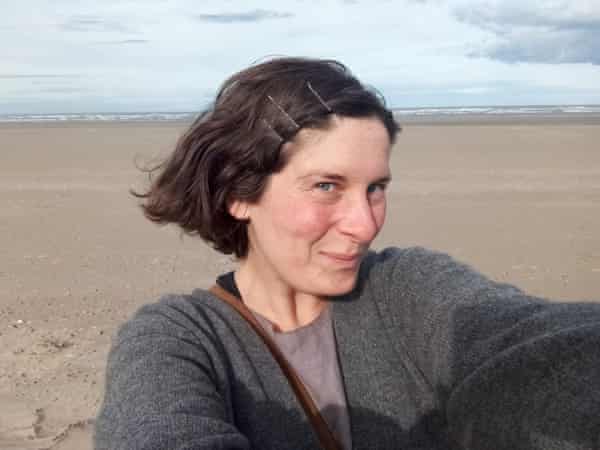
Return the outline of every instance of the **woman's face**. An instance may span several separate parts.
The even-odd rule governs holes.
[[[289,153],[288,162],[281,171],[272,175],[259,201],[253,204],[235,203],[233,210],[240,214],[241,210],[249,220],[248,231],[250,245],[248,255],[242,263],[251,265],[253,273],[297,292],[320,296],[338,295],[350,291],[354,286],[361,260],[384,223],[386,208],[385,188],[390,178],[389,157],[391,143],[387,131],[378,118],[341,118],[334,115],[332,125],[328,130],[301,130],[293,142],[286,144],[284,151]]]

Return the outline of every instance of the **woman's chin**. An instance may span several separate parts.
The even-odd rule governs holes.
[[[319,286],[321,289],[320,296],[332,297],[336,296],[340,296],[351,292],[354,288],[356,284],[357,277],[357,273],[355,272],[342,277],[334,277],[325,284],[327,285]]]

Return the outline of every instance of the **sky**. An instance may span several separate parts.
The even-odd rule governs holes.
[[[226,0],[23,0],[3,3],[0,9],[0,113],[66,113],[89,112],[198,111],[208,104],[225,78],[244,67],[274,55],[302,56],[338,59],[347,65],[360,80],[378,89],[394,108],[496,105],[600,104],[600,0],[270,0],[260,1]]]

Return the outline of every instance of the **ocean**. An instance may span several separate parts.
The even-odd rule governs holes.
[[[530,105],[522,106],[485,106],[463,107],[435,107],[413,108],[393,108],[395,115],[402,120],[457,120],[473,118],[482,119],[488,119],[519,116],[547,118],[575,118],[585,116],[600,117],[600,105],[546,105],[542,106]],[[42,114],[0,114],[0,122],[59,122],[78,121],[129,122],[165,122],[192,121],[198,113],[194,112],[105,112],[101,113],[64,113]]]

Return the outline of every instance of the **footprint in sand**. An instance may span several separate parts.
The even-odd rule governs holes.
[[[44,414],[43,410],[35,409],[24,403],[8,396],[0,396],[0,403],[2,406],[2,413],[0,416],[0,448],[7,450],[20,449],[26,450],[39,448],[45,439],[42,430],[42,423],[44,419]]]
[[[0,405],[2,405],[2,412],[0,416],[0,449],[5,450],[87,450],[92,448],[91,440],[93,424],[92,419],[74,423],[57,430],[48,430],[44,429],[45,414],[43,409],[35,409],[22,401],[6,395],[0,395]]]

